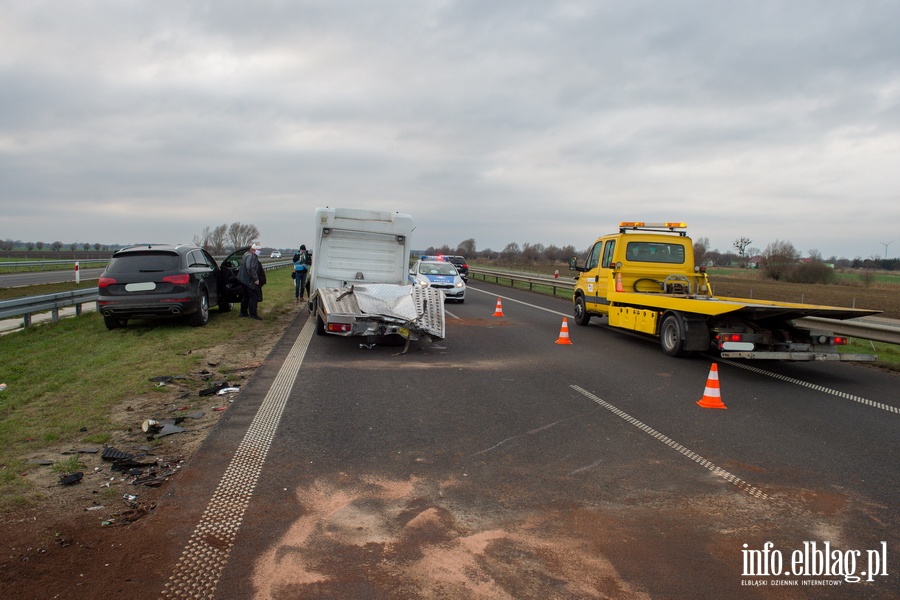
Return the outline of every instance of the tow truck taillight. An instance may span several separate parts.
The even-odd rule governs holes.
[[[343,323],[331,323],[327,325],[328,331],[338,333],[347,333],[351,331],[351,325]]]
[[[849,337],[841,336],[829,336],[821,335],[816,338],[816,341],[820,344],[825,344],[837,346],[838,345],[849,345],[850,341]]]
[[[104,288],[108,287],[117,283],[116,279],[107,277],[101,277],[98,281],[98,288]]]
[[[736,333],[731,333],[727,334],[719,335],[719,340],[722,342],[738,342],[743,341],[744,338],[742,334]]]

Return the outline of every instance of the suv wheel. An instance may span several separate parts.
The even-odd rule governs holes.
[[[104,321],[105,325],[108,330],[113,330],[121,327],[125,327],[127,323],[127,320],[111,317],[104,317]]]
[[[190,315],[190,324],[193,326],[203,326],[207,324],[209,320],[209,305],[207,293],[205,291],[201,293],[200,300],[200,306],[197,312]]]

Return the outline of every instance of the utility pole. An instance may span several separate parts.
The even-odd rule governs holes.
[[[888,257],[887,253],[887,249],[890,244],[894,242],[892,241],[887,243],[881,242],[881,244],[885,246],[885,259],[886,261]]]

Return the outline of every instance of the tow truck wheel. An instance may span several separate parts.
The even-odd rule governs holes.
[[[574,307],[574,319],[576,323],[581,326],[584,326],[589,324],[591,317],[586,310],[584,297],[580,295],[576,297]]]
[[[684,330],[681,318],[675,314],[670,314],[663,319],[660,331],[660,342],[662,350],[666,355],[673,357],[680,357],[685,355],[684,346]]]

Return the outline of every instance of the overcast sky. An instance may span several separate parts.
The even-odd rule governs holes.
[[[265,246],[289,248],[312,241],[314,208],[334,206],[408,212],[415,218],[414,248],[476,240],[477,249],[501,250],[510,242],[587,248],[598,235],[614,231],[620,220],[685,220],[692,238],[708,237],[712,248],[728,252],[740,236],[761,250],[774,240],[789,240],[804,256],[812,248],[829,257],[900,256],[900,1],[661,1],[412,0],[82,1],[0,0],[0,239],[47,242],[190,242],[207,227],[236,222],[255,224]]]

